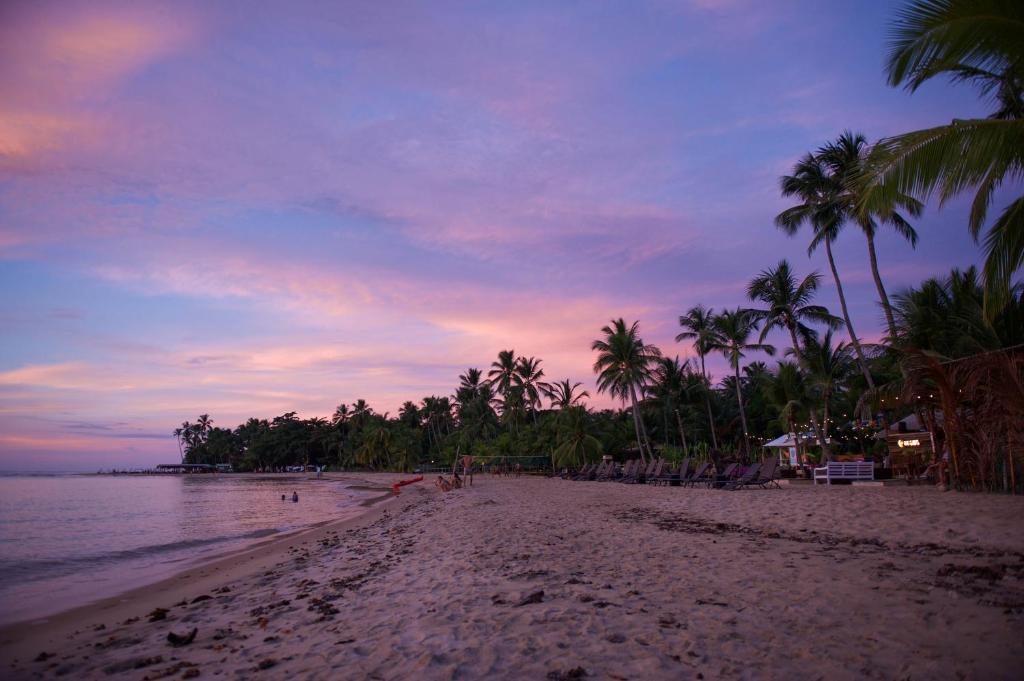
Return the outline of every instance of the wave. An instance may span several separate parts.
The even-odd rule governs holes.
[[[257,539],[277,534],[281,531],[272,527],[233,535],[225,535],[209,538],[185,540],[171,543],[150,545],[89,556],[81,556],[58,559],[8,560],[0,558],[0,571],[8,581],[13,578],[18,581],[29,582],[67,574],[71,574],[84,568],[114,565],[135,560],[164,555],[230,542]]]

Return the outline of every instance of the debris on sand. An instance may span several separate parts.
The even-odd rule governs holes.
[[[170,631],[167,636],[168,642],[173,646],[178,647],[191,644],[195,638],[197,633],[197,628],[193,628],[187,635],[180,635]]]

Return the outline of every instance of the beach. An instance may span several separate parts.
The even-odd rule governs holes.
[[[732,492],[548,479],[477,476],[472,487],[444,494],[424,482],[403,489],[401,495],[367,506],[366,513],[262,545],[149,587],[31,625],[0,629],[0,664],[5,678],[89,678],[660,679],[1018,678],[1024,654],[1024,534],[1020,530],[1024,498],[940,492],[930,487],[785,486],[781,489]],[[173,646],[168,634],[186,637],[195,629],[194,640]],[[381,485],[398,478],[382,474]]]

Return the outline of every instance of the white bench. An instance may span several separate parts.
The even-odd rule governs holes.
[[[870,461],[856,461],[852,462],[838,461],[830,461],[826,466],[815,468],[813,474],[814,484],[818,483],[819,479],[825,479],[827,484],[831,484],[832,479],[853,480],[874,480],[874,464]]]

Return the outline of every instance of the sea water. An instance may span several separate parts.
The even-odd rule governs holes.
[[[308,474],[272,476],[223,474],[213,475],[140,475],[21,474],[0,476],[0,624],[36,619],[156,581],[221,554],[265,540],[274,535],[360,514],[360,502],[376,493],[353,488],[356,480],[317,480]],[[298,504],[290,501],[294,491],[300,496]]]

